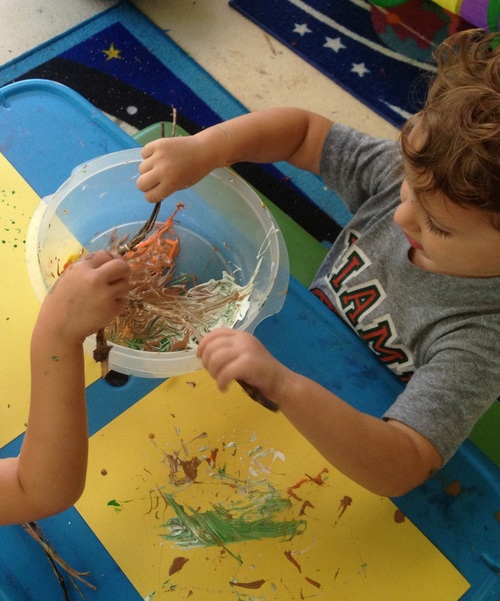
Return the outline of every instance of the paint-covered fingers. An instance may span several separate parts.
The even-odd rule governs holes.
[[[64,280],[65,284],[72,277],[71,271],[80,271],[78,283],[72,284],[76,286],[81,282],[84,286],[89,287],[92,283],[91,279],[87,282],[81,278],[82,273],[87,271],[95,277],[95,286],[109,286],[113,288],[113,293],[109,290],[109,294],[114,294],[118,297],[123,297],[127,295],[129,290],[129,280],[131,271],[130,265],[117,253],[104,250],[100,250],[93,253],[85,254],[68,269],[69,276]]]
[[[131,271],[130,266],[122,257],[116,256],[96,266],[92,273],[88,273],[88,277],[83,283],[82,298],[86,299],[87,306],[95,306],[96,318],[100,318],[102,323],[99,327],[105,326],[123,309],[130,287],[130,279]]]
[[[69,270],[73,269],[88,268],[96,269],[107,263],[116,259],[123,260],[120,255],[116,252],[105,250],[99,250],[91,253],[87,253],[82,250],[79,255],[72,255],[67,264],[67,269]],[[83,263],[84,265],[80,267]]]
[[[52,334],[62,337],[69,343],[81,342],[83,338],[108,325],[123,309],[129,290],[130,266],[122,258],[106,251],[99,251],[86,255],[71,265],[53,287],[43,303],[39,318],[44,322],[46,328],[49,322]]]
[[[98,267],[103,264],[117,257],[117,254],[107,250],[100,250],[95,252],[90,253],[82,254],[78,261],[76,263],[88,261],[92,264],[93,267]]]
[[[117,289],[121,289],[126,295],[128,292],[128,283],[131,272],[130,264],[121,256],[116,253],[107,253],[107,256],[101,256],[95,259],[96,262],[94,264],[99,274],[108,285],[113,286]]]

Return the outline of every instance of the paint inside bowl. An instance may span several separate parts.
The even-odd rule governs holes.
[[[195,275],[198,283],[221,278],[224,271],[234,276],[237,284],[245,285],[258,269],[255,283],[249,298],[249,310],[233,327],[252,332],[258,323],[281,309],[286,295],[289,276],[288,257],[283,237],[269,211],[251,187],[230,169],[217,169],[189,189],[178,191],[162,203],[157,222],[165,222],[179,202],[185,206],[176,217],[175,230],[179,236],[181,249],[175,271]],[[105,155],[76,168],[68,180],[51,196],[42,201],[32,217],[27,238],[27,268],[35,292],[41,301],[59,276],[69,256],[80,254],[83,248],[90,251],[109,247],[111,238],[134,235],[148,217],[151,209],[136,186],[141,155],[139,147]],[[187,373],[202,368],[194,349],[166,352],[141,351],[114,344],[109,357],[110,368],[122,373],[144,377],[165,377]],[[92,353],[95,346],[95,336],[90,336],[85,343],[86,352]]]

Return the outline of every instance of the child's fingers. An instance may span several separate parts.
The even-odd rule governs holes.
[[[106,276],[110,276],[114,279],[119,279],[126,276],[130,271],[130,267],[123,257],[117,253],[104,250],[100,250],[95,252],[84,255],[75,265],[79,263],[86,263],[90,267],[99,271]]]
[[[118,299],[126,297],[129,291],[129,281],[131,270],[130,265],[119,255],[103,250],[101,250],[84,256],[70,267],[70,269],[85,270],[91,279],[81,277],[74,272],[79,281],[77,285],[80,289],[87,283],[88,291],[92,290],[97,291],[96,286],[102,287],[103,286],[110,287],[110,293]]]
[[[154,141],[146,144],[143,148],[141,152],[141,155],[144,160],[148,159],[154,153],[155,145]]]
[[[84,263],[93,268],[97,268],[115,258],[117,255],[113,254],[109,251],[105,250],[101,250],[85,254],[73,264],[78,265]]]
[[[122,256],[116,256],[110,260],[101,264],[98,268],[99,270],[108,281],[108,283],[112,284],[116,281],[120,280],[124,278],[128,279],[131,271],[130,265]]]
[[[213,331],[203,337],[198,347],[197,354],[201,359],[204,367],[216,381],[219,389],[224,392],[232,380],[245,377],[244,363],[241,362],[238,350],[238,339],[242,337],[236,331],[225,328],[221,328]]]
[[[156,176],[152,170],[143,171],[137,180],[136,184],[139,190],[143,192],[147,192],[153,188],[159,183]]]

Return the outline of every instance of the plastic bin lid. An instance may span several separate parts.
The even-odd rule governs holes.
[[[74,91],[64,85],[47,80],[32,79],[10,84],[0,89],[0,151],[40,196],[45,196],[54,192],[69,176],[74,167],[96,156],[138,146],[137,142],[124,131],[119,128],[100,111]],[[52,140],[51,151],[47,151],[47,139]],[[61,141],[60,147],[56,141]]]

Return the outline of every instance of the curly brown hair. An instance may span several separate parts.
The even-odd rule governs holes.
[[[425,176],[427,184],[421,192],[439,190],[454,202],[465,207],[477,208],[489,213],[495,226],[500,229],[500,33],[488,33],[481,30],[467,30],[453,35],[441,44],[434,53],[437,63],[437,75],[430,85],[427,99],[423,109],[407,121],[402,130],[401,140],[403,154],[411,169]],[[424,143],[417,148],[412,148],[407,136],[417,122],[424,135]]]

